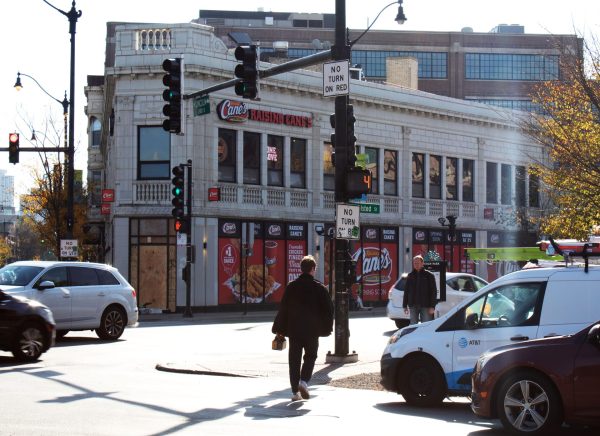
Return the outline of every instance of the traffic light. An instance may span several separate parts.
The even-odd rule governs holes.
[[[358,167],[350,167],[346,173],[346,193],[349,198],[356,198],[371,192],[372,176],[369,170]]]
[[[186,233],[187,229],[187,220],[185,216],[185,211],[184,207],[185,203],[184,198],[184,165],[180,165],[173,167],[172,172],[174,176],[172,180],[173,187],[172,192],[173,196],[172,203],[173,207],[172,214],[175,219],[175,229],[177,232]]]
[[[168,88],[163,91],[163,99],[168,102],[163,107],[163,114],[169,118],[163,121],[163,129],[172,133],[181,133],[182,121],[182,103],[183,81],[183,58],[171,58],[163,61],[162,67],[168,73],[163,76],[163,84]]]
[[[346,120],[347,124],[347,146],[346,150],[347,154],[347,167],[351,168],[355,167],[356,163],[356,143],[357,139],[355,135],[354,126],[356,119],[354,113],[353,105],[347,104],[347,116]]]
[[[19,163],[19,133],[9,133],[9,147],[8,145],[9,152],[9,163],[15,164]]]
[[[244,98],[253,99],[257,98],[258,90],[258,86],[257,81],[258,77],[257,58],[257,45],[247,45],[245,46],[238,46],[234,53],[237,60],[243,63],[236,66],[234,72],[236,77],[237,77],[243,80],[235,84],[235,94]]]

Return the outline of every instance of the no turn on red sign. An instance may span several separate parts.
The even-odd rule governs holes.
[[[323,96],[326,97],[342,95],[349,95],[349,62],[347,60],[332,62],[323,64]]]
[[[360,226],[359,222],[360,206],[356,205],[342,204],[338,204],[336,210],[336,239],[343,239],[358,240],[360,235]]]

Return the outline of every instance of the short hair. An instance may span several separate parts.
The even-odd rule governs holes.
[[[308,255],[304,257],[303,258],[300,265],[300,266],[302,273],[308,273],[312,271],[312,270],[316,268],[316,262],[313,256],[312,255]]]
[[[416,260],[422,260],[420,261],[424,262],[424,259],[422,255],[417,255],[413,257],[413,261]]]

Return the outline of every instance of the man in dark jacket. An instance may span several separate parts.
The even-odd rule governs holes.
[[[403,307],[406,314],[410,313],[410,324],[416,324],[420,321],[423,322],[432,320],[435,309],[437,294],[437,287],[434,275],[430,272],[424,269],[424,260],[422,256],[418,255],[413,258],[413,265],[414,269],[408,274],[404,291],[403,302]]]
[[[311,379],[317,355],[319,343],[319,336],[330,336],[333,326],[333,305],[326,287],[314,278],[316,263],[314,257],[309,255],[303,258],[300,265],[302,273],[298,278],[287,285],[280,307],[272,328],[273,333],[289,337],[288,359],[290,383],[293,395],[291,400],[309,399],[308,383]],[[303,363],[301,366],[302,353],[304,349]]]

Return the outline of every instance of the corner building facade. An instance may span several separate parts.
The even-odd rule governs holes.
[[[96,201],[90,210],[90,222],[103,229],[103,259],[117,267],[138,291],[140,307],[176,312],[186,305],[182,269],[185,265],[185,239],[175,233],[171,211],[171,167],[191,160],[193,173],[192,238],[196,256],[192,265],[191,307],[201,309],[236,307],[243,304],[266,305],[279,303],[286,284],[300,274],[299,262],[306,253],[317,255],[319,278],[328,286],[332,280],[332,243],[329,233],[335,221],[334,176],[329,139],[332,132],[329,119],[335,101],[323,97],[323,78],[320,72],[300,70],[275,76],[260,82],[260,101],[242,100],[229,88],[211,93],[206,101],[185,99],[184,135],[171,135],[162,129],[163,59],[184,56],[186,94],[232,79],[236,62],[233,54],[208,26],[197,24],[142,24],[108,23],[104,76],[90,76],[86,88],[88,117],[96,146],[90,149],[90,176],[95,178]],[[464,249],[470,246],[485,247],[493,234],[501,242],[520,233],[520,228],[497,218],[511,216],[519,207],[532,216],[540,212],[539,183],[528,176],[526,169],[532,159],[544,161],[543,148],[522,135],[517,119],[526,114],[404,88],[350,80],[350,103],[354,105],[359,152],[373,175],[373,192],[365,198],[380,213],[360,213],[360,239],[352,242],[352,256],[358,262],[357,281],[366,302],[385,303],[389,287],[403,271],[410,269],[412,256],[422,254],[449,260],[452,271],[469,271],[488,277],[487,268],[467,260]],[[457,232],[453,242],[437,219],[450,215],[457,215]]]

